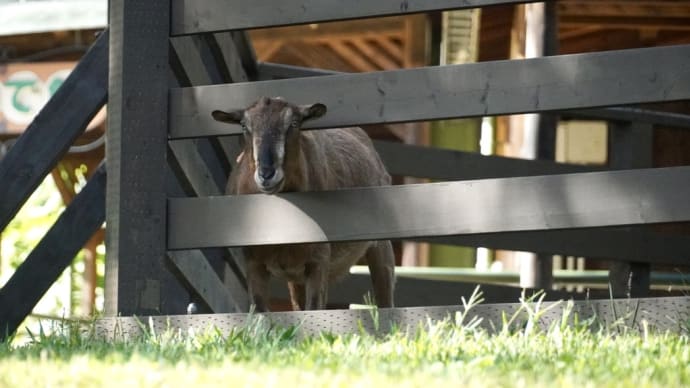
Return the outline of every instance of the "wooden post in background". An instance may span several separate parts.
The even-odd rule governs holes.
[[[648,124],[629,122],[609,122],[609,167],[616,169],[645,168],[653,167],[653,126]],[[648,296],[650,288],[650,275],[651,267],[648,262],[629,262],[628,261],[610,261],[609,272],[609,282],[611,289],[611,294],[616,298],[636,298]]]
[[[524,58],[530,58],[556,54],[558,45],[556,4],[552,2],[542,2],[523,5],[525,26],[524,41]],[[557,121],[557,116],[539,114],[524,114],[517,119],[522,121],[523,138],[520,156],[529,159],[544,159],[553,160],[555,155],[555,137]],[[519,253],[520,277],[520,286],[527,288],[550,288],[553,282],[552,259],[550,255],[526,253]]]

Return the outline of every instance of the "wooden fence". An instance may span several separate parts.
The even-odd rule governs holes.
[[[334,0],[238,0],[208,1],[186,0],[132,2],[110,1],[110,27],[0,165],[0,181],[10,183],[0,190],[0,228],[4,228],[19,207],[108,96],[107,175],[104,216],[107,221],[106,315],[184,314],[189,303],[197,302],[208,312],[247,311],[245,266],[231,258],[226,247],[259,244],[376,239],[408,239],[603,258],[642,264],[690,265],[690,242],[686,237],[660,234],[646,224],[690,221],[690,167],[612,171],[636,166],[631,150],[657,125],[690,126],[688,117],[613,106],[690,99],[690,45],[663,47],[354,74],[334,74],[324,71],[256,62],[245,29],[526,2],[502,0],[351,1],[346,7]],[[431,184],[259,196],[222,197],[223,182],[232,166],[239,128],[217,124],[209,113],[215,109],[243,108],[261,95],[280,95],[296,103],[324,102],[329,108],[328,115],[307,124],[307,129],[534,112],[560,111],[567,115],[606,119],[618,135],[611,165],[606,171],[539,161],[527,161],[381,142],[375,144],[391,173],[445,181]],[[0,320],[11,332],[35,303],[34,299],[17,301],[41,268],[26,262],[28,270],[0,291]],[[85,214],[65,222],[61,232],[77,243],[102,221],[95,212],[87,230],[73,232]],[[69,206],[100,206],[97,187],[104,187],[102,170],[79,195],[88,199]],[[258,228],[252,213],[258,207],[271,210],[277,222]],[[61,117],[50,125],[52,142],[46,142],[47,118]]]

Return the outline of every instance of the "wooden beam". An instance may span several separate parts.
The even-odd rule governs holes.
[[[250,80],[243,66],[243,61],[234,39],[232,33],[216,33],[212,35],[212,41],[218,49],[219,51],[219,60],[218,64],[221,68],[226,70],[230,79],[226,82],[246,82]],[[241,39],[245,39],[243,35]]]
[[[193,34],[203,32],[257,28],[322,22],[409,14],[456,9],[464,9],[503,4],[515,4],[529,2],[529,0],[409,0],[402,2],[395,0],[364,1],[360,0],[348,3],[346,8],[336,0],[284,0],[278,3],[271,0],[208,0],[204,1],[190,0],[173,1],[171,33],[175,35]]]
[[[609,0],[562,0],[558,2],[558,8],[559,14],[566,16],[609,16],[622,18],[633,17],[640,17],[653,18],[657,17],[672,18],[686,18],[690,17],[690,5],[686,2],[673,0],[669,1],[659,0],[637,0],[633,1]]]
[[[653,125],[636,122],[610,122],[608,129],[609,138],[608,145],[608,165],[614,168],[648,168],[653,166],[653,154],[654,134]],[[614,297],[632,297],[648,296],[650,289],[650,272],[649,259],[638,262],[617,262],[610,266],[609,276],[610,282],[610,291]]]
[[[100,229],[105,219],[105,195],[106,175],[104,166],[101,166],[58,218],[53,225],[0,291],[0,341],[7,339],[30,313],[39,300],[71,263],[73,259],[96,231]]]
[[[402,63],[403,66],[398,65],[397,67],[408,67],[404,65],[406,61],[405,55],[405,51],[403,47],[395,42],[389,37],[383,37],[372,40],[383,49],[390,57],[395,58],[396,62]]]
[[[257,72],[257,60],[255,52],[248,34],[246,31],[235,31],[231,33],[235,48],[242,64],[242,68],[250,80],[255,80]]]
[[[197,35],[172,38],[170,40],[170,44],[174,52],[184,69],[172,69],[176,74],[181,71],[185,71],[190,83],[195,86],[208,85],[231,82],[227,73],[225,78],[224,74],[219,70],[224,68],[220,66],[216,59],[220,60],[222,58],[214,58],[208,39],[212,39],[211,37]]]
[[[573,165],[540,160],[530,160],[493,156],[485,156],[477,153],[465,152],[382,141],[374,141],[374,145],[390,174],[395,175],[408,176],[438,180],[462,180],[496,178],[559,174],[596,171],[601,169],[591,166]]]
[[[367,59],[373,62],[377,65],[379,69],[384,70],[391,70],[400,68],[401,64],[397,63],[391,59],[385,54],[373,47],[371,42],[367,40],[363,39],[352,39],[351,42],[355,48],[364,54]]]
[[[168,201],[169,217],[168,240],[170,249],[314,242],[412,238],[449,235],[580,228],[671,222],[690,221],[690,167],[668,168],[482,180],[354,189],[322,192],[194,198],[173,198]],[[271,215],[272,222],[265,223],[266,215]],[[519,200],[521,205],[515,207],[515,200]]]
[[[34,119],[27,129],[2,159],[0,165],[0,232],[6,227],[26,200],[69,148],[104,104],[108,93],[108,44],[109,34],[106,29],[53,96]]]
[[[358,52],[345,42],[338,40],[334,40],[327,43],[327,46],[335,52],[341,59],[349,64],[355,71],[364,72],[369,72],[381,70],[368,61],[366,57]]]
[[[435,237],[419,239],[421,241],[443,244],[532,252],[555,255],[556,254],[605,260],[647,262],[666,265],[687,266],[690,255],[690,239],[686,237],[659,233],[647,227],[616,227],[588,229],[536,231]]]
[[[181,255],[169,255],[182,274],[214,312],[227,311],[227,305],[217,303],[227,292],[226,286],[232,290],[232,299],[234,307],[240,311],[246,311],[248,304],[247,292],[244,288],[246,273],[244,262],[233,258],[230,252],[225,251],[222,257],[230,263],[215,263],[221,257],[210,255],[206,252],[191,251]],[[204,144],[197,144],[188,140],[170,141],[168,145],[170,151],[168,159],[174,173],[183,190],[190,196],[209,195],[219,195],[225,192],[212,172],[219,170],[218,162],[232,164],[235,156],[239,151],[235,140],[225,137],[211,140],[211,147],[204,148]],[[217,33],[200,42],[197,50],[185,50],[183,45],[173,46],[173,51],[179,59],[180,68],[178,72],[193,85],[198,83],[203,84],[209,81],[213,73],[219,69],[231,80],[248,80],[234,37],[227,33]],[[225,284],[208,280],[212,276],[202,269],[207,268],[213,270],[208,261],[224,273]],[[202,149],[215,149],[218,158],[206,157],[202,153]],[[192,40],[193,36],[186,36],[173,39],[179,41]],[[189,261],[199,259],[196,267],[189,265]],[[229,171],[225,170],[222,182],[226,180]],[[218,291],[213,287],[223,287]]]
[[[596,108],[558,111],[557,113],[564,117],[570,117],[614,121],[637,122],[663,126],[686,128],[690,128],[690,115],[684,114],[631,107],[611,107],[607,108]],[[259,68],[260,80],[267,80],[308,77],[341,74],[347,74],[330,70],[317,69],[264,62],[258,64]]]
[[[560,20],[561,26],[565,28],[588,26],[596,25],[606,29],[635,29],[633,30],[646,29],[674,30],[683,31],[690,31],[690,25],[686,19],[682,19],[670,17],[651,17],[647,16],[633,17],[601,16],[569,16],[563,15]]]
[[[132,2],[121,0],[111,0],[110,5],[110,68],[107,141],[108,171],[107,199],[106,203],[108,248],[106,266],[105,312],[108,316],[181,313],[185,312],[190,299],[188,292],[167,267],[166,246],[166,210],[167,128],[168,106],[167,102],[169,53],[168,51],[170,1]]]
[[[232,288],[228,289],[225,283],[220,278],[201,251],[197,250],[183,251],[169,252],[168,256],[171,261],[180,271],[190,285],[203,299],[208,305],[214,313],[241,312],[246,312],[249,310],[247,290],[243,288],[236,282],[231,282]],[[232,271],[228,267],[225,272]]]
[[[690,45],[557,56],[528,59],[357,74],[345,74],[321,77],[175,89],[170,90],[170,137],[175,138],[240,134],[241,128],[214,121],[209,113],[215,109],[244,108],[262,96],[280,95],[296,103],[321,102],[328,106],[328,114],[317,120],[305,123],[305,128],[325,128],[342,126],[467,117],[588,108],[615,105],[690,99],[690,71],[685,64],[690,53]]]

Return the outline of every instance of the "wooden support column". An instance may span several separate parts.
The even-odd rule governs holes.
[[[552,2],[524,4],[525,12],[525,44],[524,53],[526,58],[538,57],[557,54],[557,16],[556,5]],[[531,159],[540,159],[553,160],[555,156],[555,136],[558,117],[551,114],[528,114],[522,116],[523,122],[523,133],[522,156]],[[520,260],[520,286],[528,288],[550,288],[553,282],[552,265],[552,255],[538,254],[522,254]]]
[[[616,169],[639,168],[645,168],[652,167],[653,161],[653,125],[631,122],[609,122],[609,166]],[[643,297],[649,295],[650,283],[650,275],[651,267],[649,262],[612,261],[609,268],[609,279],[612,295],[617,298],[626,297]]]
[[[164,0],[138,2],[111,0],[110,5],[110,60],[108,134],[106,151],[108,163],[107,204],[107,242],[105,305],[106,316],[185,313],[190,294],[173,275],[166,257],[166,155],[167,145],[170,1]]]

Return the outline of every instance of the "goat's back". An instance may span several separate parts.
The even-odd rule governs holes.
[[[361,128],[351,127],[321,130],[305,131],[301,133],[301,147],[308,183],[304,189],[312,191],[328,190],[351,187],[380,186],[390,184],[391,179],[385,168],[368,135]]]

